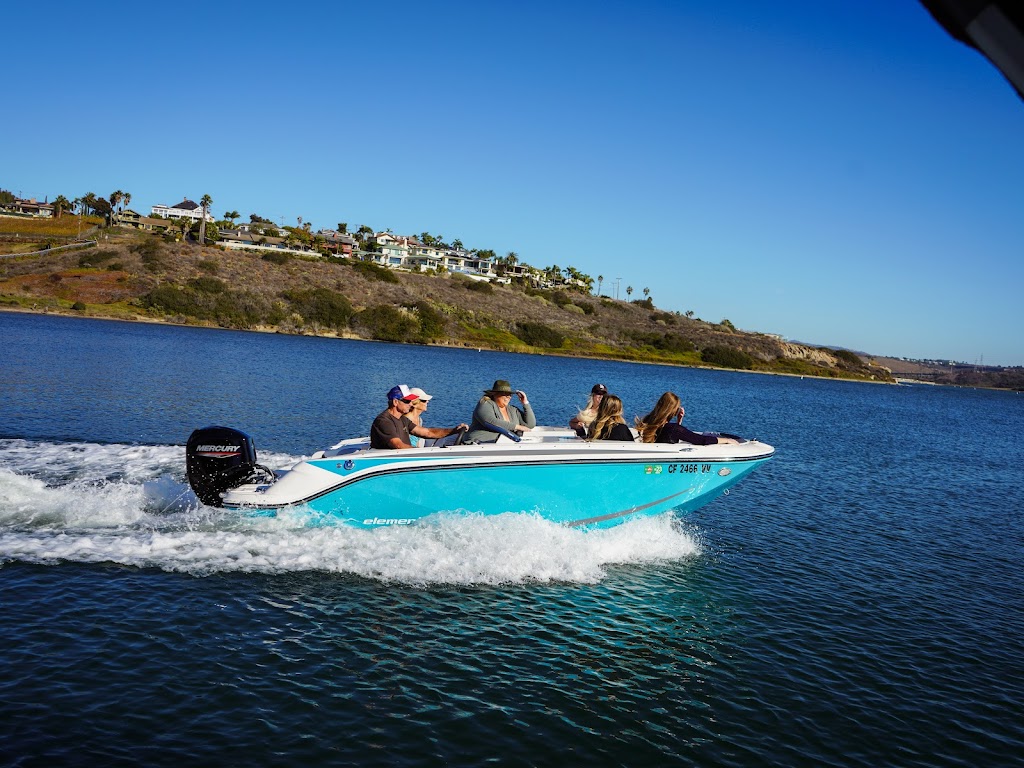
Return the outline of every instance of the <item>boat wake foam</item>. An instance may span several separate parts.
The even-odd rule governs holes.
[[[408,584],[497,584],[551,582],[594,583],[606,578],[609,566],[674,561],[701,555],[699,537],[669,515],[634,520],[608,530],[584,531],[558,526],[529,514],[495,515],[439,514],[416,526],[363,530],[342,526],[309,526],[310,518],[301,508],[275,517],[248,517],[198,504],[185,482],[182,446],[142,446],[0,440],[0,564],[114,563],[134,567],[151,567],[198,576],[227,572],[277,573],[319,571]],[[302,459],[285,455],[268,456],[278,466]]]

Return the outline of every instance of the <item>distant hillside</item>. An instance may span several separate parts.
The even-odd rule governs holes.
[[[969,387],[997,388],[1024,391],[1024,367],[1009,367],[974,365],[965,363],[949,362],[918,361],[895,358],[877,358],[876,362],[890,369],[896,378],[911,380],[934,384]]]
[[[219,248],[167,242],[154,236],[110,230],[99,248],[0,258],[0,308],[267,331],[475,347],[502,350],[717,367],[786,374],[881,381],[893,381],[886,369],[851,353],[788,343],[766,335],[737,331],[728,322],[710,323],[657,309],[649,300],[627,302],[567,291],[480,283],[459,275],[394,272],[366,262],[225,251]]]

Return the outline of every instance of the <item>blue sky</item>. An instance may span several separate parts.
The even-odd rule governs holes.
[[[543,267],[554,263],[604,277],[603,294],[648,287],[657,306],[810,343],[848,347],[875,354],[1024,365],[1024,103],[986,59],[949,37],[915,0],[654,2],[388,3],[205,3],[184,14],[149,4],[111,2],[100,13],[78,3],[16,4],[6,9],[4,119],[0,121],[0,188],[39,198],[127,190],[137,211],[211,194],[216,215],[232,209],[294,224],[298,215],[318,228],[344,222],[409,234],[426,231]]]

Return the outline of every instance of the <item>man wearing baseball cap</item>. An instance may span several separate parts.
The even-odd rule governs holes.
[[[407,416],[419,395],[405,384],[394,386],[387,394],[388,408],[375,418],[370,431],[370,443],[372,448],[383,449],[407,449],[413,447],[410,440],[410,435],[427,438],[442,438],[469,428],[465,423],[450,429],[421,427],[413,423]]]

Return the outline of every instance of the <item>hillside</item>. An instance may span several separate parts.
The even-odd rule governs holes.
[[[710,323],[657,309],[649,300],[630,302],[566,291],[479,283],[460,275],[393,272],[365,262],[231,251],[185,243],[170,243],[151,235],[110,230],[97,248],[0,258],[0,308],[96,317],[431,344],[455,345],[515,351],[741,369],[766,372],[892,382],[888,370],[850,353],[788,343],[767,335],[737,331],[728,322]]]

